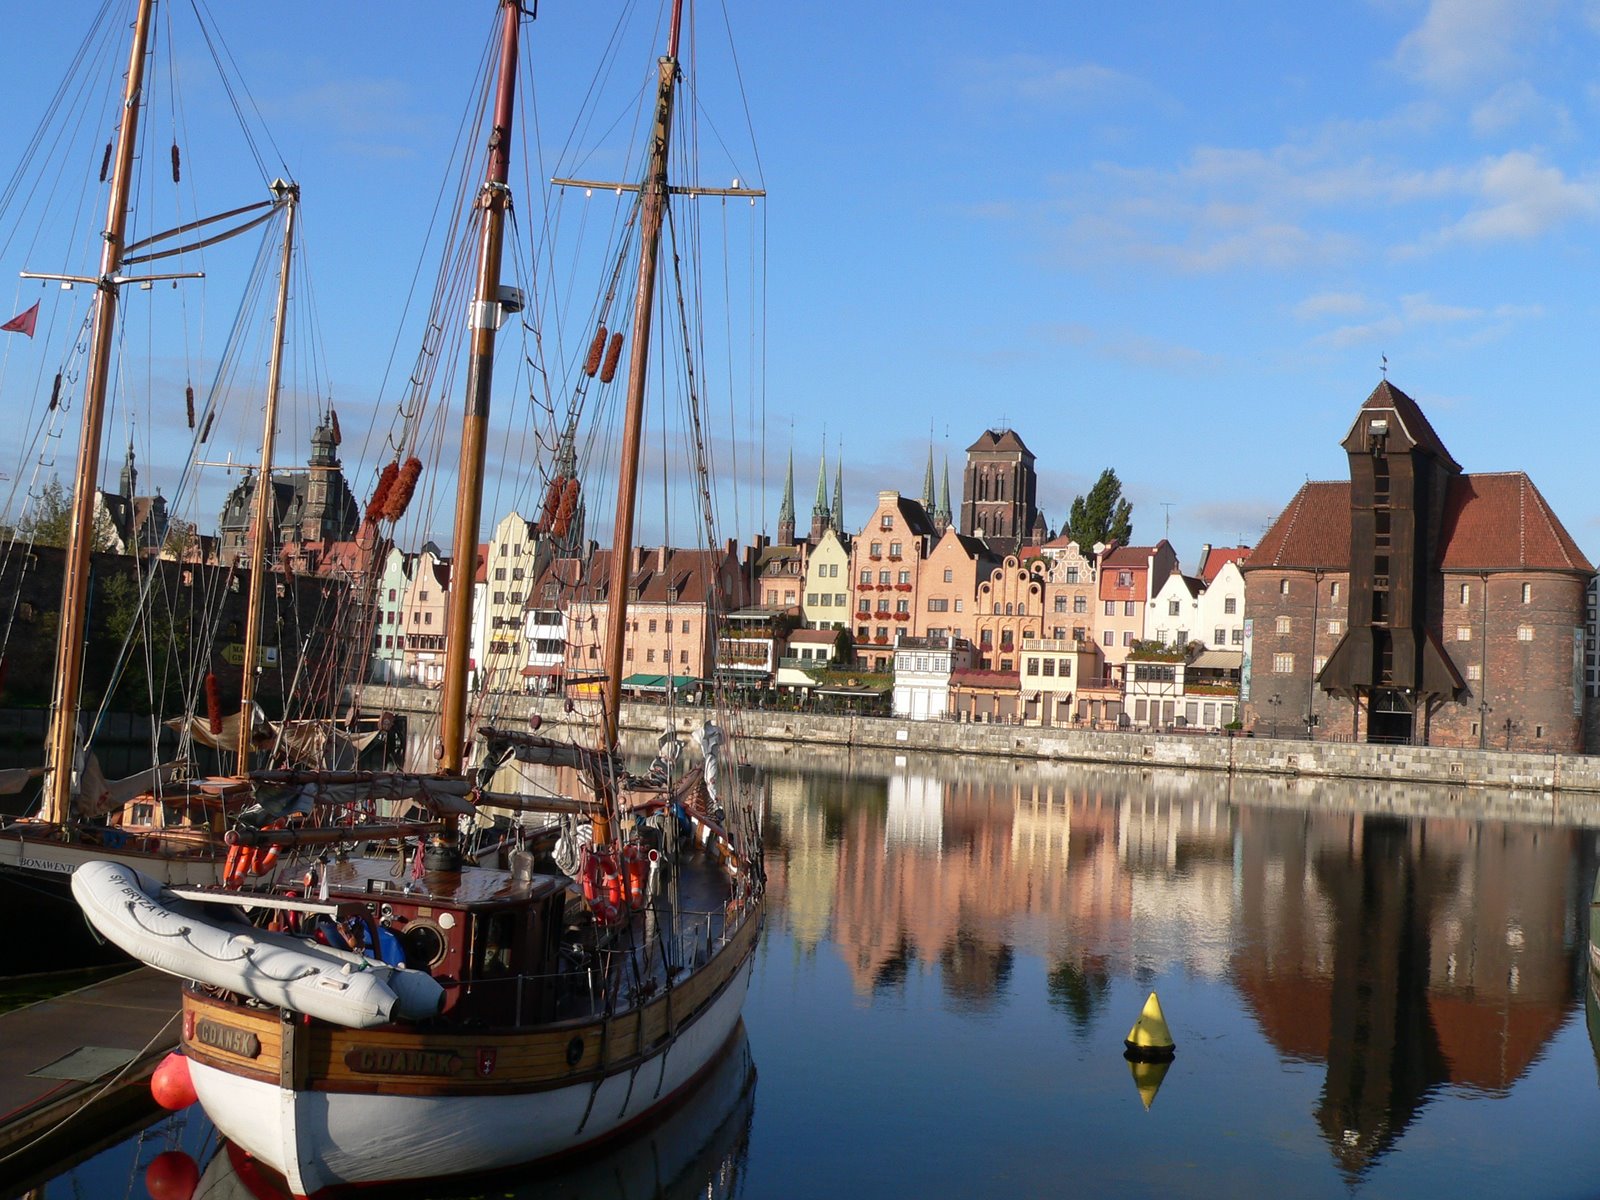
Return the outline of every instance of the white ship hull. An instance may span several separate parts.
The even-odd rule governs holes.
[[[222,1134],[282,1176],[296,1196],[311,1196],[342,1185],[393,1183],[495,1170],[561,1155],[608,1138],[644,1118],[685,1088],[714,1063],[738,1025],[754,957],[751,953],[696,1021],[683,1029],[663,1051],[607,1078],[523,1093],[471,1096],[415,1096],[286,1089],[192,1061],[191,1075],[202,1106]]]

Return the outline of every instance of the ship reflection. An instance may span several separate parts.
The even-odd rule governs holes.
[[[750,1135],[754,1114],[756,1072],[745,1029],[741,1022],[723,1056],[708,1075],[659,1122],[623,1141],[565,1166],[532,1168],[495,1176],[489,1193],[483,1180],[393,1189],[362,1189],[360,1195],[433,1200],[466,1200],[490,1194],[518,1200],[689,1200],[731,1200],[743,1194]],[[271,1177],[234,1147],[224,1144],[208,1164],[193,1200],[276,1200],[287,1195],[280,1181]]]

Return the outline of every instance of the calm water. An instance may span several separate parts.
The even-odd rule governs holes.
[[[768,833],[771,914],[744,1015],[749,1039],[671,1126],[553,1181],[468,1188],[461,1195],[834,1197],[1053,1196],[1586,1196],[1600,1193],[1600,1074],[1585,1012],[1587,916],[1597,837],[1592,830],[1477,819],[1474,795],[1389,787],[1278,782],[839,755],[810,750],[773,760]],[[146,1164],[174,1144],[206,1161],[215,1139],[198,1113],[169,1121],[46,1185],[44,1196],[143,1196]],[[1159,992],[1179,1049],[1148,1110],[1120,1050],[1149,990]],[[221,1161],[206,1176],[210,1195],[246,1195]]]

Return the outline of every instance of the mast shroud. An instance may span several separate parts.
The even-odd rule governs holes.
[[[447,618],[446,661],[442,692],[439,770],[449,773],[460,773],[466,752],[466,689],[471,643],[472,611],[496,337],[501,315],[500,278],[505,215],[510,203],[508,179],[518,57],[519,0],[502,0],[504,26],[485,181],[477,202],[482,218],[475,297],[469,316],[470,345]]]
[[[43,795],[45,820],[63,824],[70,814],[72,766],[74,759],[85,648],[88,588],[100,454],[119,286],[116,280],[123,256],[129,206],[129,193],[154,1],[141,0],[134,24],[123,101],[123,115],[115,149],[85,379],[85,397],[76,466],[61,604],[56,676],[46,751],[51,774]]]

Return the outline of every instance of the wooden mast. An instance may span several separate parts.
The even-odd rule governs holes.
[[[251,749],[255,679],[263,619],[267,545],[276,517],[273,499],[272,474],[291,261],[299,191],[298,186],[278,179],[270,186],[273,193],[286,210],[279,285],[274,320],[274,335],[269,369],[260,465],[255,495],[254,527],[250,560],[250,588],[245,631],[237,750],[239,775],[248,775]]]
[[[658,95],[647,171],[641,187],[640,254],[632,327],[629,372],[607,609],[606,648],[607,671],[603,693],[604,750],[617,746],[629,591],[644,399],[660,238],[668,192],[667,170],[674,94],[679,69],[678,52],[682,0],[673,0],[667,54],[658,61]],[[595,820],[595,844],[604,844],[610,834],[602,820]],[[669,687],[672,666],[668,664]]]
[[[470,650],[472,606],[482,502],[482,483],[488,433],[495,336],[504,314],[500,295],[501,261],[505,215],[510,203],[508,179],[518,55],[520,0],[501,0],[504,26],[485,181],[476,203],[482,212],[476,291],[469,318],[470,347],[448,607],[445,672],[442,687],[440,771],[459,774],[466,754],[466,689]]]
[[[85,379],[84,405],[75,473],[61,607],[56,674],[46,751],[51,774],[43,796],[45,820],[61,823],[68,819],[85,646],[87,598],[100,454],[119,286],[117,278],[123,257],[133,164],[154,0],[141,0],[134,24],[124,92],[123,113],[115,149]]]

